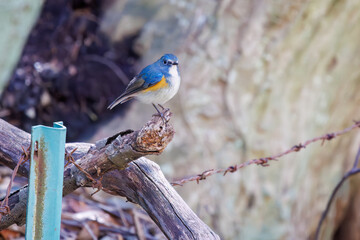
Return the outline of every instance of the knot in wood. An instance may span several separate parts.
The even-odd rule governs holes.
[[[149,152],[154,152],[161,153],[172,139],[175,132],[171,124],[168,123],[172,114],[170,111],[164,112],[164,118],[167,122],[165,124],[163,120],[159,115],[154,115],[152,119],[148,122],[145,125],[139,132],[136,139],[136,146],[137,150]]]

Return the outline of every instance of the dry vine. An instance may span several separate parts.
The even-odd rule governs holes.
[[[17,173],[20,166],[21,165],[26,162],[30,159],[30,155],[31,147],[30,145],[26,151],[22,146],[23,153],[21,155],[20,159],[15,167],[11,176],[9,184],[7,188],[6,194],[4,199],[1,203],[0,208],[0,221],[2,217],[2,216],[10,213],[10,208],[8,204],[9,198],[11,191],[12,185],[14,181],[14,179]]]

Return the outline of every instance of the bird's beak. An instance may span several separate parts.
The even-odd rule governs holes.
[[[173,65],[178,65],[178,62],[174,62]]]

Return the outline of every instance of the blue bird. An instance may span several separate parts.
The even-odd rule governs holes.
[[[156,106],[156,104],[164,110],[163,104],[170,100],[178,91],[181,80],[178,67],[178,58],[172,54],[165,54],[158,60],[152,64],[146,67],[130,81],[124,93],[123,93],[108,106],[108,110],[114,108],[116,105],[124,103],[134,98],[144,103],[153,105],[165,123],[163,115]]]

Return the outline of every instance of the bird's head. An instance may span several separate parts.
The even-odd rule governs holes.
[[[178,59],[175,55],[171,54],[166,54],[162,56],[158,61],[158,64],[159,62],[160,66],[165,67],[170,67],[176,65],[178,65]]]

